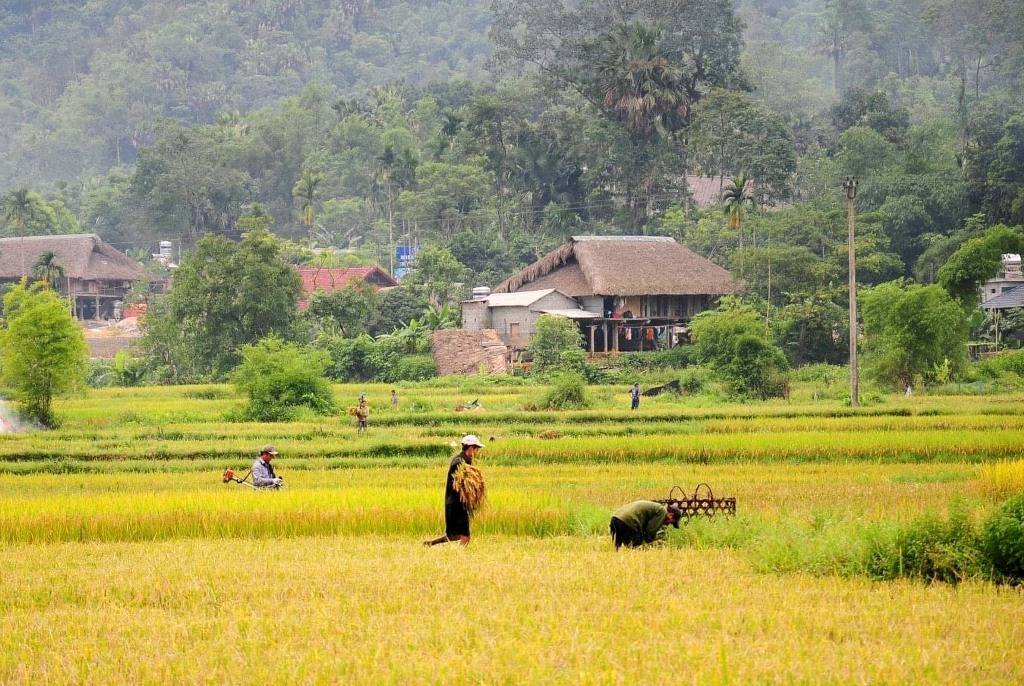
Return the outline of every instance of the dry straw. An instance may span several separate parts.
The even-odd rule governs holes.
[[[457,468],[453,476],[453,487],[459,495],[461,501],[470,512],[475,512],[483,506],[486,496],[486,489],[483,475],[480,469],[467,463],[462,463]]]

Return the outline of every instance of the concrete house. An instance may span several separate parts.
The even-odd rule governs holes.
[[[115,303],[123,302],[128,292],[136,282],[147,280],[147,276],[141,265],[92,234],[72,234],[22,237],[0,239],[0,282],[17,282],[24,276],[31,278],[35,266],[41,257],[49,253],[53,253],[53,263],[62,269],[63,275],[57,285],[58,291],[72,302],[74,316],[79,319],[109,319],[114,317]]]
[[[721,296],[738,292],[741,286],[727,270],[698,255],[669,237],[647,236],[574,236],[571,240],[503,282],[488,297],[488,303],[499,294],[520,294],[529,299],[525,292],[554,294],[574,300],[575,306],[562,299],[562,304],[522,305],[537,310],[537,316],[544,311],[564,310],[566,315],[578,320],[591,353],[671,347],[679,341],[692,317],[713,306]]]
[[[463,329],[471,331],[494,330],[504,343],[512,349],[524,349],[535,332],[538,318],[543,314],[552,314],[577,318],[590,318],[599,316],[584,311],[576,300],[552,288],[540,290],[523,291],[514,293],[491,293],[485,289],[477,289],[472,300],[464,301],[462,305]]]

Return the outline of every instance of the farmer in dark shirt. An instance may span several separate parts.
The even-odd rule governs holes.
[[[639,408],[641,392],[639,384],[635,383],[631,388],[630,392],[631,400],[631,409],[636,410]]]
[[[469,510],[461,500],[459,495],[454,486],[454,476],[459,467],[464,463],[472,466],[474,458],[483,445],[475,435],[467,435],[461,440],[462,451],[451,460],[447,475],[445,491],[445,535],[423,542],[425,546],[430,546],[457,541],[464,545],[468,544],[470,540],[470,519]]]
[[[610,524],[610,531],[616,550],[624,545],[628,547],[639,547],[662,539],[665,533],[664,528],[668,523],[678,529],[681,512],[677,507],[664,505],[653,501],[641,500],[624,505],[613,513]]]

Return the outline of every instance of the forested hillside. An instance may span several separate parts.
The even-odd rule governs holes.
[[[0,188],[76,177],[134,163],[140,148],[153,142],[155,124],[164,117],[189,124],[213,122],[222,113],[245,112],[276,104],[311,83],[323,84],[339,94],[365,95],[370,87],[392,81],[419,84],[464,79],[478,81],[484,78],[484,63],[490,51],[486,35],[489,20],[487,0],[443,0],[435,2],[400,2],[353,0],[13,0],[0,9]]]
[[[266,224],[290,239],[348,249],[388,267],[396,242],[437,247],[420,263],[449,280],[492,284],[572,233],[640,232],[670,234],[737,272],[758,295],[780,307],[836,309],[845,277],[845,220],[838,181],[846,174],[858,175],[860,279],[866,285],[908,275],[930,283],[955,248],[994,225],[1024,223],[1024,4],[1007,0],[742,0],[631,0],[623,1],[477,0],[377,3],[327,0],[178,2],[142,0],[17,2],[0,11],[0,190],[5,191],[3,228],[8,234],[94,230],[121,247],[147,252],[160,237],[190,243],[208,231],[236,237],[247,227]],[[686,174],[716,177],[725,191],[743,174],[754,191],[738,194],[730,223],[719,208],[699,210],[688,194]]]

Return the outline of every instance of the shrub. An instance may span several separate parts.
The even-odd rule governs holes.
[[[787,365],[784,353],[761,336],[746,334],[738,337],[733,343],[733,353],[731,359],[720,370],[734,392],[750,395],[761,398],[777,397],[785,395],[788,383],[785,374]]]
[[[326,352],[329,356],[330,362],[327,373],[330,378],[340,382],[349,382],[366,381],[374,379],[377,374],[377,369],[373,366],[372,357],[376,347],[372,338],[366,334],[349,339],[339,335],[321,335],[317,340],[315,344],[317,348]]]
[[[55,395],[70,391],[82,384],[87,358],[87,350],[82,331],[71,316],[67,302],[63,300],[47,286],[39,282],[30,286],[23,283],[10,290],[4,298],[5,325],[0,332],[0,376],[27,417],[44,426],[54,426],[56,421],[52,411],[52,400]]]
[[[695,364],[697,360],[697,352],[694,346],[678,346],[668,350],[631,353],[622,357],[619,365],[621,369],[633,372],[644,372],[663,369],[681,369]]]
[[[700,361],[719,369],[729,364],[732,358],[736,339],[744,335],[763,336],[765,331],[764,321],[755,308],[730,295],[722,299],[719,308],[700,313],[692,321],[691,330],[697,356]]]
[[[975,371],[982,376],[994,379],[1002,377],[1008,374],[1013,374],[1024,377],[1024,350],[1016,350],[1014,351],[1005,351],[997,355],[982,359],[975,366]]]
[[[543,372],[560,367],[563,352],[581,348],[583,341],[582,335],[578,327],[573,321],[566,318],[549,315],[542,315],[537,319],[536,331],[529,345],[529,351],[532,355],[533,363],[533,369],[538,372]]]
[[[934,515],[921,517],[902,529],[897,530],[894,536],[887,540],[873,540],[868,555],[867,569],[871,575],[881,579],[892,579],[905,576],[933,581],[956,583],[981,574],[982,568],[982,557],[978,535],[973,523],[964,509],[958,507],[953,509],[947,519]]]
[[[586,381],[582,375],[572,372],[562,372],[555,377],[550,388],[543,398],[542,406],[546,409],[564,410],[586,408],[589,404],[586,389]]]
[[[943,370],[946,378],[955,377],[966,365],[967,325],[963,309],[944,289],[937,285],[923,286],[898,280],[867,289],[862,297],[865,344],[865,360],[868,371],[881,383],[902,389],[913,384],[918,375],[927,383],[936,381],[936,371]]]
[[[319,413],[328,413],[334,409],[331,387],[324,375],[330,363],[329,356],[323,351],[308,349],[271,337],[242,348],[242,362],[233,373],[233,381],[239,393],[247,395],[248,405],[243,414],[248,419],[258,421],[286,421],[294,417],[298,407],[308,407]]]
[[[1020,494],[1004,503],[987,518],[982,529],[982,549],[996,577],[1013,582],[1024,582],[1024,494]]]
[[[432,355],[428,354],[410,355],[399,358],[398,362],[393,366],[390,376],[390,381],[419,381],[433,378],[437,376],[437,369]]]

